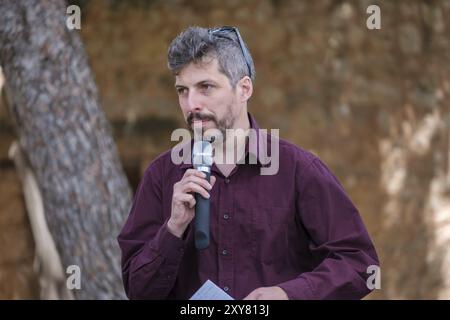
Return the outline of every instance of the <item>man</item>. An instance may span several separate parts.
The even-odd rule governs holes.
[[[260,152],[255,152],[247,138],[237,135],[238,144],[234,146],[235,155],[231,164],[218,161],[220,152],[228,152],[225,142],[217,146],[210,182],[189,163],[173,164],[170,149],[152,162],[146,171],[137,191],[129,217],[118,239],[123,254],[122,261],[124,287],[130,299],[188,299],[209,278],[235,299],[360,299],[370,292],[366,283],[368,266],[378,265],[377,255],[357,210],[329,169],[314,155],[281,139],[277,140],[279,151],[278,158],[279,166],[277,174],[263,175],[260,170],[267,165]],[[174,39],[168,51],[168,66],[174,74],[181,109],[189,127],[199,126],[203,129],[217,129],[222,132],[231,129],[247,132],[251,129],[259,131],[256,121],[247,111],[247,102],[252,95],[255,72],[251,56],[237,29],[229,27],[210,29],[191,27]],[[202,251],[194,247],[193,224],[195,213],[195,192],[210,200],[210,246]]]

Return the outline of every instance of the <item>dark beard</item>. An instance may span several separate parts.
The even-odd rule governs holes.
[[[224,143],[226,140],[226,129],[230,129],[234,126],[235,120],[232,114],[232,110],[231,105],[228,105],[226,114],[225,118],[219,121],[212,115],[205,115],[198,113],[190,113],[187,118],[187,125],[192,134],[194,132],[193,125],[193,120],[204,120],[202,121],[208,120],[214,123],[216,128],[221,132],[223,141]],[[204,131],[201,135],[203,136]]]

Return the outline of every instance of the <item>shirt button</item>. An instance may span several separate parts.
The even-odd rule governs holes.
[[[223,290],[226,292],[230,291],[229,290],[229,287],[225,286],[224,288],[223,286]]]
[[[228,253],[229,252],[225,249],[223,250],[222,251],[222,255],[227,255]]]
[[[229,184],[230,183],[230,179],[228,178],[226,178],[225,181],[226,184]]]
[[[229,219],[229,215],[228,214],[224,214],[223,217],[226,221],[227,220]]]

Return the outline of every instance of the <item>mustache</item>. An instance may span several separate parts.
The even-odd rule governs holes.
[[[215,117],[211,115],[205,115],[198,113],[190,113],[187,118],[187,121],[190,126],[191,126],[194,120],[200,120],[205,121],[209,120],[215,122],[216,122]]]

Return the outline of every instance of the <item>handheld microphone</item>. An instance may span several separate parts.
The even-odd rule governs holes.
[[[197,250],[205,249],[209,246],[210,238],[210,203],[209,199],[205,198],[199,193],[195,193],[195,198],[196,202],[195,209],[195,228],[194,237]],[[211,168],[213,160],[211,143],[207,141],[198,141],[194,143],[192,156],[193,158],[193,164],[195,169],[204,172],[206,175],[206,179],[209,183],[210,179]]]

